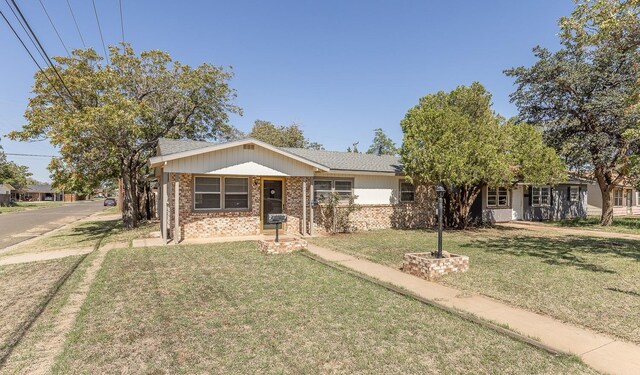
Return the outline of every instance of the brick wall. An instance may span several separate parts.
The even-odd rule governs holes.
[[[250,209],[245,211],[211,211],[199,212],[193,210],[193,174],[180,174],[180,189],[179,198],[181,238],[198,238],[230,236],[257,235],[261,233],[261,190],[261,177],[250,178]],[[421,186],[416,189],[416,202],[384,205],[361,205],[359,210],[352,213],[350,218],[355,230],[368,230],[390,228],[421,228],[432,226],[434,222],[434,189]],[[291,234],[298,234],[303,232],[302,224],[303,208],[303,181],[306,181],[307,209],[307,222],[311,216],[308,207],[310,196],[310,178],[302,177],[287,177],[284,184],[285,193],[284,212],[289,216],[285,232]],[[174,187],[177,174],[169,174],[169,221],[168,226],[169,232],[173,234],[174,224]],[[319,207],[314,207],[314,233],[324,233],[324,228]]]

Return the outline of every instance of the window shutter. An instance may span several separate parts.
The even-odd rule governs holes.
[[[530,207],[532,204],[532,186],[529,186],[528,189],[528,196],[529,194],[528,201]]]
[[[568,186],[567,189],[567,201],[571,201],[571,186]]]
[[[554,203],[554,189],[551,187],[549,187],[550,197],[550,206],[553,207]]]

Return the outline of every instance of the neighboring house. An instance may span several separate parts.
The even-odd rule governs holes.
[[[6,204],[10,203],[12,197],[12,193],[15,189],[9,184],[4,183],[6,184],[0,184],[0,205],[2,204]]]
[[[342,195],[346,200],[353,194],[360,209],[350,214],[354,229],[362,230],[395,227],[409,228],[430,226],[434,219],[433,190],[406,183],[397,157],[391,156],[276,147],[254,139],[246,139],[220,144],[193,141],[160,139],[156,156],[150,159],[150,165],[155,168],[159,184],[158,212],[163,237],[181,238],[254,235],[273,231],[274,225],[267,223],[268,213],[286,213],[290,218],[283,231],[294,234],[312,234],[324,229],[318,200],[332,191]]]
[[[54,191],[50,184],[37,184],[33,185],[28,185],[20,192],[19,196],[20,200],[29,201],[59,201],[63,200],[63,194],[59,192]]]
[[[628,183],[624,183],[614,188],[613,193],[613,212],[614,216],[636,215],[640,213],[640,192]],[[602,197],[600,189],[596,182],[591,181],[588,186],[588,214],[591,216],[601,216],[602,212]]]
[[[476,199],[472,208],[472,217],[479,218],[486,222],[506,222],[516,220],[527,220],[531,221],[546,220],[555,220],[575,218],[583,218],[587,216],[588,181],[574,177],[564,183],[553,186],[538,186],[527,184],[517,184],[510,188],[503,187],[495,188],[484,186]]]

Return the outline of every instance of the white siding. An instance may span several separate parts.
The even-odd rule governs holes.
[[[331,178],[345,178],[354,180],[354,193],[357,197],[354,203],[369,205],[385,205],[398,203],[399,189],[399,184],[405,177],[377,175],[357,175],[321,173],[315,175],[316,180],[324,177]]]
[[[313,176],[315,168],[280,154],[274,152],[256,145],[253,150],[243,148],[243,146],[239,146],[197,155],[167,162],[167,164],[164,168],[165,172],[204,174],[210,173],[217,174],[216,171],[223,169],[241,165],[247,163],[254,162],[270,169],[277,171],[279,176]],[[251,172],[246,175],[254,175]]]
[[[597,183],[588,183],[587,200],[587,215],[592,216],[600,216],[602,213],[602,197],[600,189]]]

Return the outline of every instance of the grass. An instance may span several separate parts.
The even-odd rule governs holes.
[[[158,229],[158,224],[153,222],[142,223],[139,227],[131,230],[124,227],[120,219],[114,219],[112,220],[102,220],[81,222],[70,227],[59,231],[49,236],[40,239],[34,242],[20,246],[8,252],[1,254],[0,257],[4,257],[18,254],[29,253],[34,253],[69,248],[79,248],[94,247],[99,240],[103,244],[111,242],[130,242],[134,239],[143,237]]]
[[[54,260],[11,265],[0,266],[0,324],[0,358],[4,357],[8,352],[10,344],[14,342],[16,336],[34,316],[35,311],[50,294],[63,275],[67,273],[76,262],[79,257],[73,256]]]
[[[0,206],[0,214],[5,213],[19,212],[21,211],[37,209],[62,206],[66,202],[62,202],[58,201],[56,202],[48,201],[38,201],[36,202],[18,202],[14,205],[10,206]]]
[[[107,256],[54,369],[54,373],[272,373],[544,373],[594,373],[574,357],[556,357],[477,325],[313,261],[298,254],[283,256],[267,256],[257,252],[253,242],[210,245],[112,250]]]
[[[34,373],[37,368],[42,364],[40,362],[43,351],[50,350],[45,344],[60,334],[56,330],[55,323],[61,319],[69,319],[60,315],[63,308],[69,301],[77,287],[84,277],[88,267],[93,261],[97,253],[90,253],[61,287],[38,318],[30,328],[19,343],[15,348],[5,364],[2,368],[2,372],[8,374],[19,374]]]
[[[524,308],[605,333],[636,343],[640,342],[640,241],[606,238],[571,236],[541,230],[488,229],[484,230],[444,233],[444,247],[447,251],[470,256],[470,270],[466,273],[449,275],[441,278],[440,282],[466,291],[486,295]],[[425,252],[434,250],[437,245],[437,234],[431,231],[384,230],[310,239],[314,243],[397,268],[401,267],[403,255],[409,252]]]
[[[600,226],[600,217],[592,217],[558,221],[548,223],[551,225],[566,227],[614,232],[636,234],[640,234],[640,217],[634,216],[635,217],[630,216],[626,217],[615,217],[612,224],[609,226]]]

